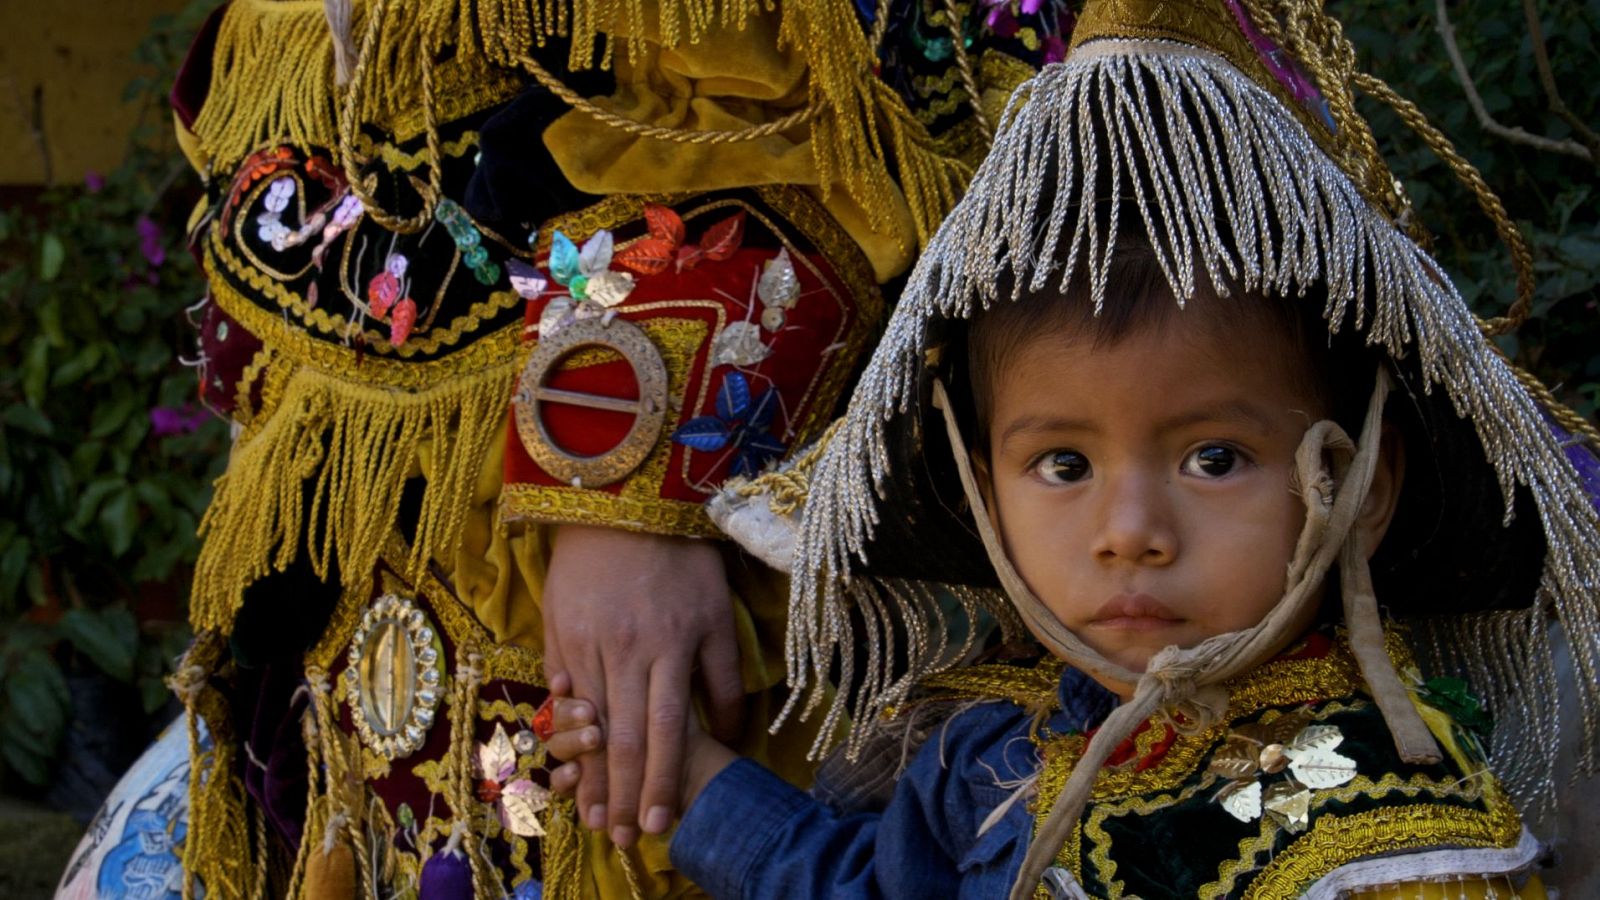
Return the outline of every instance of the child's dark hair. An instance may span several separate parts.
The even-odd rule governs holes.
[[[1254,320],[1283,336],[1303,357],[1304,365],[1292,367],[1294,376],[1308,379],[1299,387],[1325,404],[1342,427],[1356,435],[1370,394],[1378,356],[1362,347],[1334,340],[1320,318],[1324,299],[1315,292],[1292,298],[1271,297],[1230,288],[1225,295],[1201,279],[1195,295],[1180,309],[1148,240],[1123,233],[1113,251],[1106,274],[1110,300],[1095,312],[1081,268],[1069,282],[1066,292],[1026,296],[1014,303],[1004,299],[975,315],[965,338],[974,450],[985,448],[996,379],[1008,358],[1036,336],[1069,330],[1088,337],[1095,348],[1111,347],[1132,334],[1166,325],[1173,316],[1183,316],[1195,307],[1208,308],[1208,315],[1188,315],[1193,327],[1213,332]]]

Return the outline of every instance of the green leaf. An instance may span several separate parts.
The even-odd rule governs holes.
[[[61,303],[60,294],[53,292],[47,300],[36,308],[39,331],[49,342],[52,347],[60,348],[69,345],[61,320]]]
[[[121,430],[140,405],[139,397],[131,392],[124,392],[110,401],[97,404],[92,415],[94,423],[90,431],[90,438],[105,438]]]
[[[8,734],[0,739],[0,754],[7,766],[25,781],[37,786],[44,786],[50,781],[49,758],[48,754],[37,754],[24,747],[7,730]]]
[[[53,282],[59,274],[65,259],[65,249],[61,240],[53,233],[47,233],[41,241],[39,252],[39,277],[42,282]]]
[[[15,404],[7,407],[1,419],[7,424],[39,437],[50,437],[53,432],[52,423],[40,410],[32,406]]]
[[[88,483],[79,495],[76,512],[71,524],[80,528],[91,522],[99,511],[105,498],[120,488],[126,489],[126,480],[115,476],[105,476]]]
[[[77,382],[93,371],[101,359],[102,352],[99,344],[89,344],[64,363],[57,367],[50,380],[51,386],[57,388],[69,386]]]
[[[36,337],[30,344],[24,360],[22,371],[24,393],[29,404],[37,409],[46,406],[46,392],[50,375],[49,358],[50,342],[48,338],[42,335]]]
[[[163,676],[156,677],[144,677],[139,680],[139,687],[143,710],[147,716],[152,715],[160,710],[173,695]]]
[[[68,610],[59,624],[62,635],[78,650],[109,675],[123,682],[132,681],[138,637],[137,626],[131,613],[125,607],[113,606],[98,612],[80,608]]]
[[[0,598],[14,598],[27,570],[31,552],[31,546],[27,537],[17,536],[4,543],[4,549],[0,551]]]
[[[119,557],[126,553],[132,545],[139,526],[139,513],[136,494],[130,489],[125,486],[113,493],[100,509],[98,517],[112,556]]]

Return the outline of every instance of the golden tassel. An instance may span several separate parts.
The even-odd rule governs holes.
[[[545,825],[546,833],[541,843],[541,869],[546,900],[582,900],[587,875],[585,864],[585,839],[577,820],[574,800],[569,797],[553,797]]]
[[[376,563],[395,525],[403,487],[425,443],[430,444],[432,461],[408,568],[409,577],[416,582],[435,551],[452,546],[460,533],[481,467],[503,418],[516,370],[514,361],[416,393],[360,385],[305,367],[290,375],[271,417],[236,447],[227,472],[220,480],[200,528],[205,537],[196,567],[190,617],[197,628],[229,631],[248,584],[289,566],[304,545],[318,577],[328,578],[334,558],[345,580],[363,577]]]
[[[223,15],[212,56],[212,71],[207,97],[193,128],[205,153],[216,167],[230,166],[260,147],[283,142],[304,150],[316,146],[330,146],[337,134],[335,114],[335,76],[333,41],[320,0],[281,2],[266,0],[236,0]]]
[[[810,105],[821,112],[812,122],[811,144],[825,198],[830,185],[842,183],[850,197],[865,210],[872,228],[886,232],[893,224],[888,211],[897,200],[880,131],[887,132],[902,187],[915,221],[919,245],[925,242],[959,197],[972,173],[965,162],[939,154],[932,140],[896,92],[872,74],[875,48],[859,26],[852,6],[823,0],[799,0],[785,5],[779,44],[796,47],[806,58],[809,68]]]
[[[192,900],[197,878],[208,896],[233,897],[245,896],[256,881],[246,795],[235,770],[237,750],[230,728],[226,700],[207,681],[220,667],[226,643],[216,631],[201,631],[169,680],[169,685],[184,705],[189,742],[189,816],[182,857],[184,876],[182,897]],[[202,720],[208,728],[213,749],[202,750],[199,730]]]

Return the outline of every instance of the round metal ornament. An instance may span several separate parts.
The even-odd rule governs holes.
[[[426,614],[412,600],[389,593],[378,598],[365,612],[350,642],[344,674],[352,719],[365,746],[390,761],[408,756],[422,746],[444,692],[442,649],[436,633]]]
[[[657,442],[667,410],[668,378],[665,364],[650,338],[634,324],[612,317],[577,320],[551,335],[542,335],[522,372],[514,402],[517,433],[530,458],[552,477],[579,486],[595,487],[610,484],[625,478],[644,461]],[[550,436],[541,415],[541,404],[564,404],[633,414],[635,420],[625,437],[613,449],[595,456],[579,456],[559,446]],[[631,366],[638,389],[638,399],[619,398],[550,388],[546,383],[551,372],[574,351],[591,347],[612,350]]]

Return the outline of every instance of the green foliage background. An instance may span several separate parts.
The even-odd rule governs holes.
[[[1532,244],[1539,281],[1531,320],[1502,345],[1518,362],[1542,377],[1564,401],[1593,420],[1600,393],[1600,164],[1519,145],[1489,134],[1480,126],[1452,69],[1436,26],[1436,3],[1429,0],[1335,0],[1329,5],[1360,52],[1361,65],[1417,104],[1479,170]],[[1362,105],[1395,175],[1403,181],[1423,221],[1435,235],[1434,253],[1450,271],[1459,290],[1482,316],[1501,314],[1516,296],[1509,256],[1472,196],[1386,106],[1364,100]],[[1503,125],[1550,138],[1574,138],[1572,129],[1552,112],[1538,76],[1522,3],[1503,0],[1448,2],[1448,14],[1461,52],[1488,113]],[[1600,129],[1600,51],[1593,40],[1600,25],[1600,3],[1595,0],[1542,0],[1536,3],[1556,84],[1568,108],[1591,128]]]
[[[192,433],[162,437],[153,433],[151,409],[196,406],[195,374],[177,363],[180,355],[193,355],[194,338],[183,312],[204,294],[200,273],[183,248],[184,223],[199,186],[175,147],[165,95],[194,31],[216,0],[203,0],[175,16],[157,18],[136,52],[151,74],[128,85],[125,97],[142,111],[123,163],[95,190],[84,184],[52,187],[35,204],[0,211],[0,377],[0,755],[6,774],[39,786],[50,781],[71,714],[67,673],[100,671],[115,681],[137,684],[148,715],[168,701],[162,678],[189,638],[182,614],[188,567],[197,552],[196,527],[227,451],[227,427],[214,417]],[[143,217],[157,229],[142,245],[137,223]]]
[[[227,451],[226,427],[215,418],[190,435],[153,436],[149,410],[194,402],[195,380],[177,359],[194,348],[184,311],[203,295],[200,273],[183,252],[181,236],[196,182],[171,142],[164,95],[193,31],[218,0],[194,0],[181,14],[156,20],[138,52],[151,74],[129,86],[128,98],[145,111],[124,163],[97,193],[75,186],[50,189],[35,208],[0,211],[0,414],[0,761],[6,774],[38,785],[48,781],[71,711],[64,672],[91,670],[139,685],[150,712],[165,702],[161,678],[188,635],[179,623],[189,568],[197,551],[195,528]],[[1533,319],[1504,347],[1591,418],[1600,400],[1600,211],[1596,164],[1512,144],[1485,132],[1472,116],[1435,30],[1435,5],[1425,0],[1336,0],[1330,5],[1361,52],[1363,64],[1419,104],[1495,187],[1533,245],[1541,277]],[[1435,251],[1468,299],[1485,316],[1504,310],[1514,295],[1509,258],[1471,196],[1390,112],[1370,102],[1364,106],[1388,158],[1436,238]],[[1460,46],[1488,109],[1502,123],[1554,138],[1571,136],[1568,126],[1548,110],[1520,5],[1497,0],[1450,4]],[[1587,122],[1600,112],[1600,58],[1592,34],[1600,24],[1600,0],[1553,2],[1540,3],[1551,62],[1568,107]],[[143,215],[158,225],[166,261],[154,266],[142,251],[135,223]]]

